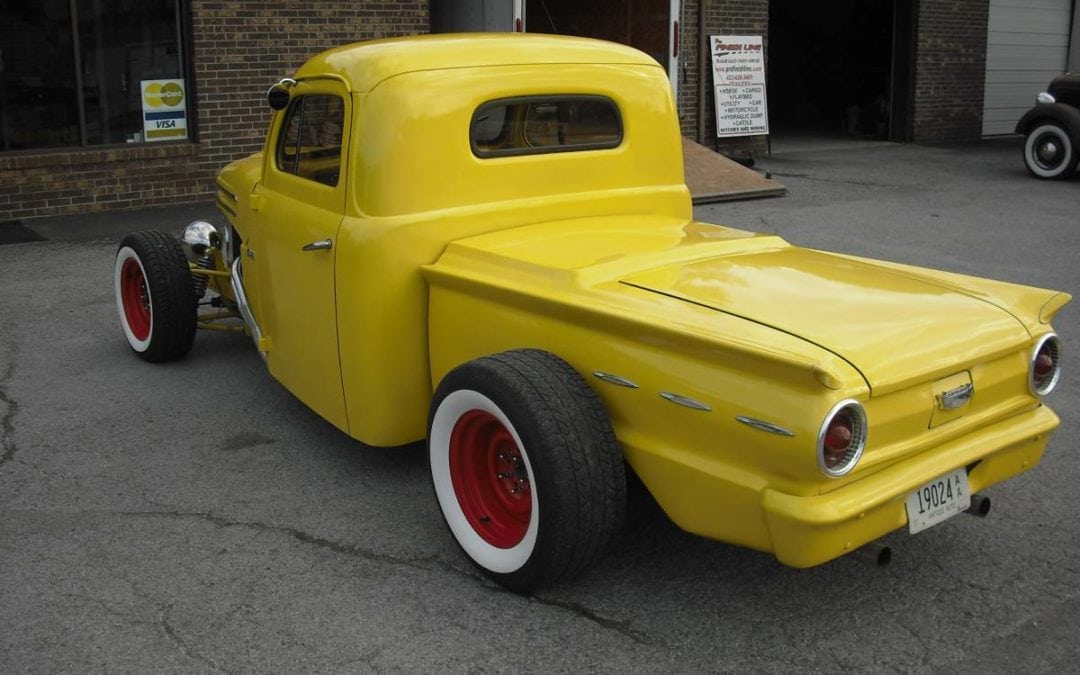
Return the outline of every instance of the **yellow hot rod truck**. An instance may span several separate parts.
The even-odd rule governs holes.
[[[597,560],[621,530],[628,470],[634,472],[673,521],[688,532],[763,551],[796,568],[817,565],[858,549],[901,527],[915,533],[965,510],[985,512],[990,502],[979,492],[1036,465],[1059,419],[1042,401],[1060,379],[1060,346],[1049,321],[1071,298],[1064,293],[799,248],[779,238],[694,221],[683,173],[679,125],[665,71],[647,55],[619,44],[550,36],[418,36],[344,46],[319,54],[267,92],[273,116],[262,152],[224,167],[216,181],[222,223],[193,222],[177,237],[157,232],[134,233],[121,241],[114,268],[120,322],[132,350],[150,362],[184,357],[198,327],[248,331],[274,378],[337,428],[368,445],[397,446],[427,438],[434,492],[453,538],[485,575],[521,592],[571,577]]]

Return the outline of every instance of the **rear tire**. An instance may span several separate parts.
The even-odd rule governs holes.
[[[597,396],[573,368],[551,353],[535,350],[514,350],[469,362],[448,373],[435,393],[429,418],[429,456],[435,493],[448,527],[464,553],[490,578],[513,591],[524,593],[571,578],[599,560],[621,532],[626,503],[626,480],[623,459],[606,412]]]
[[[1080,156],[1070,137],[1067,129],[1057,123],[1046,121],[1030,131],[1026,138],[1024,148],[1024,161],[1029,172],[1041,179],[1053,180],[1066,178],[1076,169]]]
[[[117,251],[114,269],[114,288],[121,325],[130,346],[142,358],[151,362],[159,362],[183,357],[192,348],[196,327],[197,300],[192,277],[179,241],[163,232],[145,231],[131,234],[123,239]]]

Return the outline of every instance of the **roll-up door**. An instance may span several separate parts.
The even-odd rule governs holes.
[[[1016,121],[1035,103],[1035,96],[1044,89],[1052,78],[1065,72],[1074,0],[991,0],[989,13],[986,76],[983,117],[983,135],[1012,134]]]

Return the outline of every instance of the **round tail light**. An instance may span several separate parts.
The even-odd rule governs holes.
[[[1032,352],[1029,371],[1029,386],[1032,393],[1038,397],[1046,396],[1055,388],[1061,374],[1060,361],[1060,342],[1055,334],[1048,334],[1039,341]]]
[[[841,476],[852,470],[858,461],[865,447],[867,436],[867,422],[865,412],[861,404],[854,400],[848,399],[835,405],[826,416],[819,433],[817,443],[817,458],[819,467],[827,476],[836,477]]]

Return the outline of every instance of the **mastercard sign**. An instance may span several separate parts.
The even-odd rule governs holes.
[[[186,93],[183,79],[141,80],[142,104],[144,123],[144,137],[147,142],[187,139],[186,111]]]

